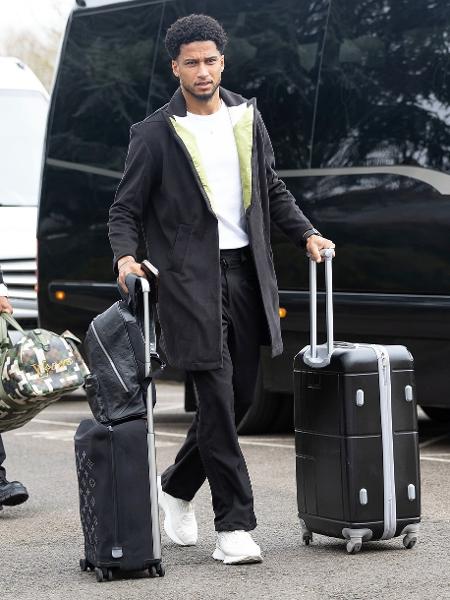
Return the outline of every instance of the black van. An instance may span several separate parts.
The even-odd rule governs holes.
[[[334,275],[336,339],[407,344],[416,359],[418,401],[430,417],[450,419],[450,13],[447,0],[191,0],[137,0],[109,2],[79,0],[68,21],[51,102],[45,153],[38,231],[39,310],[41,326],[59,331],[68,327],[83,336],[90,319],[117,298],[106,226],[109,208],[122,173],[131,126],[168,101],[176,86],[163,43],[166,28],[179,16],[201,11],[220,19],[230,36],[223,85],[248,97],[256,97],[273,141],[279,172],[315,226],[338,244]],[[307,343],[308,322],[307,263],[305,257],[275,227],[271,236],[283,312],[284,354],[271,362],[264,352],[257,401],[240,426],[240,432],[271,431],[292,421],[292,364],[294,355]]]

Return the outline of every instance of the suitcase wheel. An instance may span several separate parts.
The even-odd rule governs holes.
[[[417,541],[417,536],[416,536],[408,534],[403,538],[403,544],[406,549],[411,549],[416,545]]]
[[[148,571],[149,577],[153,578],[157,576],[162,577],[164,577],[165,573],[165,570],[161,562],[158,566],[153,565],[147,569],[149,570]]]
[[[303,543],[307,546],[312,542],[313,538],[313,534],[310,532],[304,532],[302,535],[302,539]]]
[[[80,569],[84,572],[93,570],[93,566],[84,558],[85,559],[80,559],[79,563],[80,567]]]
[[[99,583],[107,580],[110,581],[113,579],[113,573],[112,569],[104,569],[97,567],[96,566],[95,571],[96,579]]]
[[[347,542],[346,547],[347,551],[349,554],[353,554],[357,553],[361,550],[362,546],[362,540],[358,540],[352,539]]]

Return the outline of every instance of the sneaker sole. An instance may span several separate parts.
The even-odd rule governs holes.
[[[0,503],[1,506],[15,506],[24,503],[27,499],[28,501],[29,495],[26,493],[17,493],[11,495],[7,497],[1,498]]]
[[[263,561],[261,555],[253,556],[250,555],[232,556],[224,554],[220,549],[216,548],[212,556],[214,560],[223,562],[223,564],[231,565],[236,564],[248,564],[259,563]]]
[[[172,541],[178,545],[183,546],[196,546],[197,540],[195,542],[187,543],[180,540],[173,529],[171,521],[169,517],[170,511],[166,510],[166,506],[163,493],[161,495],[162,489],[159,485],[158,488],[158,502],[164,513],[165,517],[163,526],[164,530],[168,536]]]

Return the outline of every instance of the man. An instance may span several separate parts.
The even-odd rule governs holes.
[[[270,219],[274,221],[297,246],[304,246],[318,262],[321,249],[335,246],[314,229],[274,170],[274,157],[269,137],[255,103],[220,87],[226,35],[219,23],[206,15],[190,15],[175,22],[167,31],[166,46],[171,57],[173,73],[181,84],[169,103],[132,128],[125,172],[110,211],[109,234],[114,256],[114,266],[123,287],[128,273],[143,275],[138,259],[140,231],[145,235],[149,260],[160,270],[158,314],[162,332],[162,344],[169,363],[186,370],[192,376],[198,395],[198,411],[173,465],[162,474],[158,498],[165,513],[164,531],[179,545],[194,545],[197,540],[197,525],[191,501],[207,477],[211,490],[217,540],[213,558],[228,564],[261,561],[261,551],[248,532],[256,528],[252,491],[246,464],[238,442],[235,423],[244,414],[253,399],[261,344],[271,344],[273,357],[282,351],[277,288],[269,240]]]
[[[6,478],[6,472],[3,466],[2,466],[6,458],[6,455],[1,435],[0,436],[0,510],[2,510],[4,505],[9,506],[20,504],[24,502],[28,499],[28,493],[25,486],[17,481],[8,482]],[[0,312],[7,312],[11,314],[13,312],[12,307],[8,299],[8,291],[3,279],[3,275],[0,267]]]

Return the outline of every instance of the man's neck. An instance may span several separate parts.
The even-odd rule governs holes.
[[[221,103],[219,89],[217,89],[213,96],[208,100],[200,100],[191,95],[192,94],[187,93],[181,88],[184,97],[186,102],[186,107],[188,112],[199,115],[210,115],[216,112],[220,109]]]

